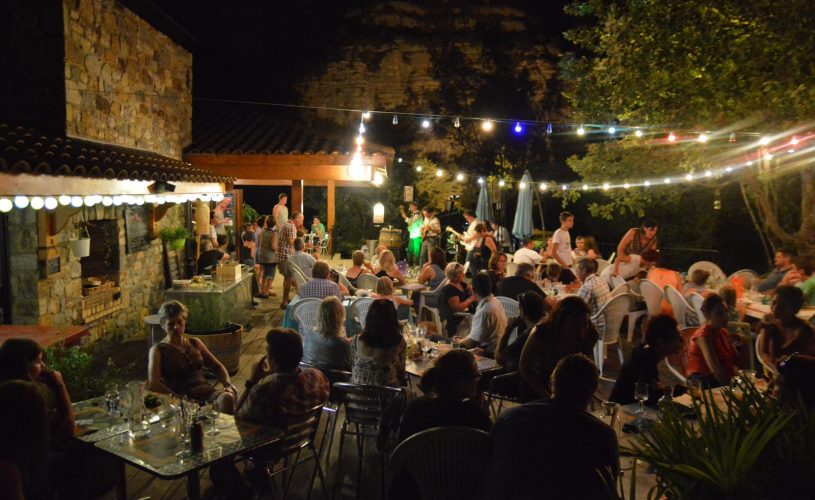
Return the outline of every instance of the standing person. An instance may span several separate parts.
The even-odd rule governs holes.
[[[205,251],[200,254],[197,264],[198,273],[202,274],[208,271],[212,273],[215,269],[222,260],[228,260],[230,255],[226,252],[227,242],[227,235],[217,235],[217,248]]]
[[[408,260],[411,265],[420,265],[419,259],[422,243],[422,235],[421,228],[424,220],[422,214],[419,210],[418,204],[414,201],[409,202],[409,213],[405,212],[404,207],[400,205],[400,209],[402,217],[407,225],[409,237],[409,241],[407,249]]]
[[[585,257],[578,261],[576,271],[577,277],[582,283],[578,291],[578,296],[584,300],[590,307],[590,314],[593,318],[608,301],[612,298],[608,283],[596,275],[597,265],[596,260]],[[605,333],[605,317],[599,316],[594,322],[597,329],[601,336]]]
[[[468,209],[463,212],[464,219],[469,223],[466,231],[462,236],[460,240],[464,247],[466,252],[465,262],[470,262],[471,258],[471,253],[475,245],[478,235],[476,229],[477,226],[480,221],[476,217],[475,213],[473,211]],[[478,271],[476,270],[472,270],[473,273]]]
[[[559,229],[554,232],[553,237],[553,246],[552,255],[556,262],[564,269],[570,268],[574,261],[572,254],[571,243],[571,239],[569,231],[574,226],[574,215],[569,212],[565,211],[560,214],[559,218],[561,225]]]
[[[267,215],[260,215],[255,222],[254,235],[254,248],[253,257],[255,264],[254,269],[256,274],[255,278],[259,289],[262,288],[263,278],[262,271],[263,273],[263,268],[259,262],[258,251],[259,253],[260,241],[261,235],[265,228]]]
[[[422,239],[419,264],[421,266],[428,261],[428,255],[431,248],[439,245],[439,238],[441,231],[441,224],[436,214],[436,210],[431,206],[425,206],[422,211],[424,218],[421,228]]]
[[[793,255],[792,251],[785,249],[779,249],[776,253],[774,259],[774,269],[768,274],[766,278],[761,281],[755,286],[755,290],[764,294],[771,294],[775,293],[775,289],[779,286],[786,275],[792,268],[792,263]]]
[[[620,241],[618,245],[613,270],[614,275],[620,275],[620,263],[630,263],[633,255],[642,256],[644,252],[651,250],[658,251],[658,243],[657,238],[658,224],[654,219],[648,218],[643,218],[639,227],[629,229]]]
[[[279,202],[273,207],[272,215],[277,223],[278,227],[282,227],[289,219],[289,212],[287,206],[287,196],[284,192],[278,195]]]
[[[482,270],[487,269],[491,256],[498,251],[494,238],[488,231],[486,225],[482,223],[478,223],[475,228],[476,233],[476,237],[472,251],[470,253],[470,263],[469,270],[474,274]]]
[[[262,278],[258,298],[265,299],[275,295],[271,290],[272,284],[275,277],[277,262],[277,255],[279,232],[276,226],[276,220],[271,216],[265,217],[265,227],[261,233],[259,238],[258,249],[258,262],[262,270]]]
[[[227,235],[226,226],[231,225],[232,223],[232,219],[226,217],[225,212],[233,200],[231,197],[226,197],[218,203],[212,212],[213,216],[213,223],[217,235]]]
[[[277,266],[284,279],[283,288],[283,293],[280,308],[285,309],[289,302],[289,294],[294,281],[293,273],[287,264],[289,258],[294,252],[294,242],[297,236],[297,230],[302,228],[304,218],[303,214],[299,212],[295,212],[290,220],[283,224],[279,231],[277,250]]]

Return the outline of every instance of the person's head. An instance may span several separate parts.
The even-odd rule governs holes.
[[[718,292],[727,306],[730,311],[736,308],[737,297],[736,290],[731,286],[727,285],[721,287]]]
[[[433,366],[423,374],[419,384],[420,389],[426,394],[434,394],[441,399],[458,400],[475,397],[477,384],[480,377],[474,355],[466,350],[449,350],[435,360]]]
[[[267,216],[265,220],[265,228],[269,229],[273,229],[277,224],[277,221],[275,217],[271,216]]]
[[[590,308],[584,300],[577,296],[568,296],[557,302],[546,321],[547,333],[560,336],[575,336],[582,339],[592,327],[590,319]]]
[[[482,298],[489,296],[492,292],[492,285],[491,280],[488,273],[482,271],[477,273],[473,278],[472,283],[472,287],[474,292],[477,296]]]
[[[575,248],[578,250],[585,250],[585,237],[583,236],[577,236],[575,239]]]
[[[220,235],[217,235],[217,239],[218,247],[222,249],[226,247],[228,243],[228,239],[226,235],[222,234],[218,234]]]
[[[302,252],[305,248],[305,242],[303,238],[297,238],[295,239],[294,244],[294,250],[298,252]]]
[[[641,266],[645,267],[654,266],[666,268],[669,266],[665,263],[665,259],[663,259],[659,250],[649,249],[641,253],[640,260]]]
[[[582,354],[571,354],[562,358],[557,364],[552,374],[551,379],[552,398],[556,402],[577,410],[584,410],[588,404],[598,385],[599,371],[593,362],[586,356]]]
[[[445,253],[443,249],[439,247],[432,247],[429,253],[430,263],[438,266],[438,267],[443,269],[446,263],[446,258]]]
[[[505,271],[507,266],[507,255],[502,252],[494,252],[490,257],[488,264],[488,269],[491,271]]]
[[[358,267],[364,265],[365,255],[361,250],[357,250],[352,253],[352,262],[354,266]]]
[[[292,216],[291,217],[292,222],[294,223],[297,228],[301,228],[303,225],[304,219],[304,215],[300,212],[294,212]]]
[[[255,223],[257,227],[262,228],[266,226],[266,222],[267,216],[265,215],[261,215],[256,219]]]
[[[419,207],[417,203],[418,202],[413,201],[409,203],[409,209],[411,212],[415,212],[418,211]]]
[[[250,229],[245,231],[241,234],[241,241],[244,242],[254,242],[255,237],[255,233]]]
[[[312,224],[316,226],[320,224],[320,220],[319,217],[315,216],[314,218],[313,216]]]
[[[583,236],[583,248],[585,251],[592,250],[596,252],[598,251],[598,245],[595,238],[592,236]]]
[[[779,319],[786,320],[793,318],[798,313],[805,303],[805,297],[802,290],[796,286],[792,285],[782,285],[777,288],[772,303],[771,309],[774,316]]]
[[[562,268],[560,264],[556,262],[550,262],[546,268],[546,275],[550,280],[555,281],[559,281],[562,270]]]
[[[340,337],[344,336],[345,309],[337,297],[332,295],[322,300],[318,311],[317,326],[316,331],[326,337]]]
[[[379,261],[380,267],[388,272],[392,272],[396,267],[396,262],[394,254],[389,250],[385,250],[380,254]]]
[[[535,242],[534,240],[530,238],[526,238],[523,242],[523,246],[528,249],[533,250],[535,246]]]
[[[313,264],[312,271],[312,277],[318,279],[328,279],[329,274],[331,269],[328,263],[324,261],[317,261]]]
[[[646,326],[645,335],[645,343],[663,356],[678,354],[682,347],[682,338],[678,328],[678,324],[672,315],[660,314],[649,319]]]
[[[464,278],[464,267],[457,262],[450,262],[445,268],[445,275],[451,283],[460,283]]]
[[[519,277],[524,278],[531,281],[535,281],[536,275],[535,269],[533,265],[526,262],[517,265],[515,276]]]
[[[710,276],[710,271],[703,269],[696,269],[691,273],[690,280],[691,282],[698,287],[704,286]]]
[[[188,308],[182,303],[176,300],[172,300],[163,303],[160,307],[158,312],[160,327],[169,335],[177,334],[182,336],[185,332],[186,322],[188,315]]]
[[[272,372],[292,372],[297,368],[302,359],[303,353],[303,348],[301,336],[297,331],[289,328],[271,328],[266,335],[266,343],[268,360],[270,368]]]
[[[792,263],[794,257],[794,253],[788,249],[780,249],[776,251],[774,259],[774,264],[777,268],[782,269],[789,268]]]
[[[815,271],[815,258],[808,256],[802,256],[795,259],[794,264],[795,269],[797,270],[803,279],[807,279],[812,276]]]
[[[796,408],[800,400],[804,405],[806,409],[811,410],[815,408],[815,357],[798,354],[794,354],[782,360],[778,363],[779,376],[775,379],[776,391],[780,402],[786,406]]]
[[[655,236],[658,229],[658,225],[657,221],[651,218],[645,217],[640,222],[640,228],[641,232],[645,237],[649,239]]]
[[[721,296],[717,294],[709,294],[704,300],[701,307],[702,312],[708,322],[708,323],[723,327],[726,326],[729,318],[727,306]]]
[[[431,206],[426,206],[422,208],[422,212],[425,217],[428,218],[432,218],[435,213],[435,208]]]
[[[567,230],[572,228],[574,224],[574,215],[568,211],[564,211],[560,213],[559,218],[561,224],[561,228],[567,229]]]
[[[365,321],[365,327],[359,337],[367,346],[375,348],[390,348],[402,341],[401,327],[398,321],[396,310],[393,302],[387,299],[374,299],[368,310]]]
[[[380,258],[382,253],[388,249],[387,245],[381,244],[380,244],[375,247],[375,254],[377,258]]]
[[[584,257],[579,259],[576,266],[576,274],[578,278],[582,281],[593,274],[597,271],[597,262],[592,259]]]
[[[476,219],[476,215],[472,210],[466,209],[468,210],[464,210],[463,215],[466,221],[469,223]]]
[[[282,193],[278,195],[279,204],[285,205],[287,202],[287,198],[288,200],[287,194],[283,193]]]
[[[29,339],[17,339],[13,338],[5,341],[0,347],[0,380],[13,380],[36,381],[45,368],[43,357],[44,352],[42,348],[36,341]]]
[[[474,231],[477,233],[482,236],[488,232],[487,225],[483,223],[479,223],[475,225]]]
[[[533,291],[527,291],[518,296],[518,298],[520,313],[526,320],[534,324],[539,322],[543,317],[547,308],[545,301],[542,295]]]
[[[374,289],[374,293],[387,296],[394,294],[393,280],[387,276],[383,276],[378,279]]]

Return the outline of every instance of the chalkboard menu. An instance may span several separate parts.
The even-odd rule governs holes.
[[[126,250],[128,254],[137,252],[150,246],[149,231],[148,232],[149,216],[149,212],[147,207],[143,206],[127,206],[124,211],[125,219],[126,241]]]
[[[90,252],[87,257],[82,258],[82,277],[103,276],[121,269],[119,246],[119,229],[118,220],[112,219],[90,221],[87,227],[91,241]]]

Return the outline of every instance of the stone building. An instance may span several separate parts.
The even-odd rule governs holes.
[[[189,226],[189,200],[193,194],[223,193],[233,181],[181,161],[182,150],[191,140],[192,94],[192,56],[187,47],[195,41],[164,18],[136,13],[139,3],[110,0],[68,0],[53,2],[13,0],[0,5],[0,13],[8,26],[0,36],[0,155],[0,212],[0,264],[0,320],[17,325],[86,325],[92,340],[118,341],[142,329],[142,320],[162,301],[165,284],[165,250],[155,235],[160,227]],[[91,232],[90,256],[79,259],[68,244],[85,225]],[[82,294],[89,277],[98,277],[108,284],[105,298]],[[26,196],[26,208],[8,207],[15,196]],[[151,204],[168,188],[167,196],[180,203]],[[49,208],[60,196],[74,199],[47,210],[40,207],[44,199]]]

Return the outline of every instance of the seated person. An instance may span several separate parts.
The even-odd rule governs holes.
[[[729,322],[744,322],[745,309],[743,304],[738,303],[736,290],[731,286],[727,285],[721,287],[719,290],[719,295],[721,296],[728,308],[728,316]]]
[[[334,269],[330,269],[329,274],[329,281],[333,282],[339,287],[340,291],[343,296],[348,296],[352,295],[357,292],[355,288],[350,289],[343,284],[340,280],[340,276],[339,272]]]
[[[389,300],[377,299],[370,305],[365,321],[365,327],[359,335],[354,336],[351,342],[352,364],[352,382],[359,384],[399,387],[404,386],[406,357],[405,358],[406,345],[393,303]]]
[[[554,287],[558,285],[568,285],[574,283],[577,279],[573,272],[567,268],[562,268],[561,265],[556,262],[551,262],[545,267],[544,287],[549,286]]]
[[[521,353],[530,333],[543,318],[549,306],[541,295],[533,291],[529,291],[518,296],[519,308],[519,315],[508,324],[498,341],[495,352],[495,359],[502,367],[504,371],[509,372],[518,370]]]
[[[424,264],[420,273],[417,278],[418,284],[426,284],[431,291],[437,289],[445,277],[444,270],[445,264],[445,255],[444,250],[438,247],[433,247],[429,252],[429,261]]]
[[[499,336],[505,331],[507,319],[502,305],[491,292],[489,275],[483,271],[478,273],[473,277],[472,286],[474,293],[478,300],[476,311],[473,317],[469,334],[466,338],[457,337],[466,349],[480,348],[480,353],[492,357]]]
[[[774,259],[774,269],[768,274],[766,278],[756,284],[754,289],[763,294],[774,294],[776,289],[781,283],[786,274],[791,270],[792,266],[793,252],[785,249],[781,249],[776,252]]]
[[[688,363],[686,369],[686,375],[689,380],[700,380],[703,386],[711,388],[728,385],[736,370],[735,364],[737,355],[731,344],[731,337],[728,332],[728,314],[727,307],[721,297],[716,294],[710,294],[703,302],[702,309],[706,322],[692,335],[688,355]]]
[[[649,398],[646,403],[653,406],[663,394],[664,386],[660,381],[658,366],[663,359],[670,355],[678,354],[682,348],[682,338],[676,320],[671,316],[660,314],[649,319],[645,331],[645,343],[635,347],[630,357],[626,360],[621,369],[609,399],[622,405],[635,403],[634,393],[635,383],[649,383]]]
[[[488,263],[488,272],[490,276],[493,289],[494,290],[500,280],[506,278],[507,266],[507,262],[508,258],[506,254],[502,252],[496,252],[490,256]]]
[[[705,296],[707,295],[708,291],[706,287],[706,283],[710,276],[710,272],[703,269],[696,269],[691,273],[690,280],[684,286],[683,294],[687,298],[690,294],[695,293]]]
[[[519,265],[525,263],[531,264],[534,267],[540,264],[543,259],[543,257],[540,252],[534,250],[535,245],[535,241],[530,238],[528,238],[523,241],[523,246],[514,253],[513,262]]]
[[[350,344],[347,338],[344,325],[345,321],[345,308],[335,296],[327,296],[322,302],[319,307],[316,330],[309,329],[303,336],[303,363],[316,367],[321,370],[335,370],[350,371],[351,366],[350,349]]]
[[[35,383],[21,380],[0,381],[0,405],[7,410],[0,413],[0,491],[0,498],[18,500],[29,498],[41,498],[45,493],[47,483],[48,453],[48,410],[42,388]]]
[[[517,266],[515,276],[507,277],[498,281],[495,291],[495,295],[509,298],[516,300],[522,294],[528,292],[538,293],[543,299],[547,296],[535,280],[535,268],[530,264],[524,263]]]
[[[488,413],[478,402],[476,389],[480,375],[473,354],[465,350],[451,350],[436,358],[431,368],[423,373],[419,386],[425,396],[411,400],[403,414],[399,431],[399,442],[421,431],[435,427],[456,426],[464,426],[489,431],[491,423]]]
[[[412,301],[403,296],[395,295],[394,292],[393,280],[388,276],[384,276],[379,278],[373,292],[372,297],[376,299],[385,299],[390,301],[397,305],[412,306]]]
[[[360,275],[370,272],[365,266],[364,254],[361,250],[357,250],[352,253],[352,266],[346,272],[345,276],[353,287],[357,287],[357,280]]]
[[[579,259],[576,266],[577,277],[582,283],[577,293],[579,297],[583,299],[589,305],[591,317],[594,318],[604,305],[611,300],[612,296],[607,282],[596,275],[597,265],[597,261],[586,257]],[[593,320],[598,331],[602,335],[605,331],[605,319],[602,315]]]
[[[784,356],[797,353],[811,356],[815,356],[815,332],[810,324],[796,316],[805,302],[802,290],[796,287],[788,285],[782,285],[777,288],[771,307],[771,315],[768,320],[760,324],[757,342],[757,357],[772,377],[778,373],[777,365],[780,359]]]
[[[380,255],[380,260],[379,258],[380,265],[374,274],[378,277],[387,276],[401,285],[408,283],[396,265],[396,261],[393,253],[389,250],[384,250]]]
[[[803,291],[805,298],[805,305],[810,306],[815,306],[815,258],[807,256],[803,257],[798,257],[795,261],[790,271],[783,277],[781,285],[795,285]]]
[[[248,224],[241,235],[241,246],[239,251],[240,257],[239,261],[243,264],[249,266],[255,266],[256,240],[255,232],[251,228],[252,225]]]
[[[572,353],[559,361],[552,376],[552,399],[525,404],[507,410],[499,416],[493,428],[493,454],[484,497],[493,500],[528,500],[544,498],[561,499],[588,499],[613,498],[614,485],[620,469],[616,434],[610,427],[585,411],[598,384],[598,370],[587,356]]]
[[[197,264],[197,269],[199,274],[210,273],[216,268],[219,262],[229,260],[229,255],[226,251],[226,249],[228,242],[226,235],[220,234],[222,235],[217,235],[218,248],[205,251],[200,254]]]
[[[595,238],[591,236],[578,236],[575,240],[575,248],[573,251],[575,258],[586,257],[592,259],[598,259],[602,258],[597,245]]]
[[[298,267],[307,278],[312,279],[312,268],[316,261],[313,256],[305,252],[305,241],[301,238],[296,238],[294,242],[294,253],[288,257],[288,262],[297,265]]]
[[[335,296],[342,301],[342,293],[337,283],[332,282],[328,279],[331,270],[329,264],[324,261],[316,261],[312,268],[312,280],[303,284],[298,292],[300,299],[309,298],[314,298],[323,299],[328,296]]]
[[[445,273],[448,279],[448,283],[442,290],[442,296],[440,302],[440,315],[442,320],[446,322],[446,336],[451,338],[457,335],[457,329],[463,318],[455,313],[464,312],[470,312],[470,308],[478,299],[469,288],[464,280],[465,276],[464,267],[456,262],[450,262],[445,269]]]

